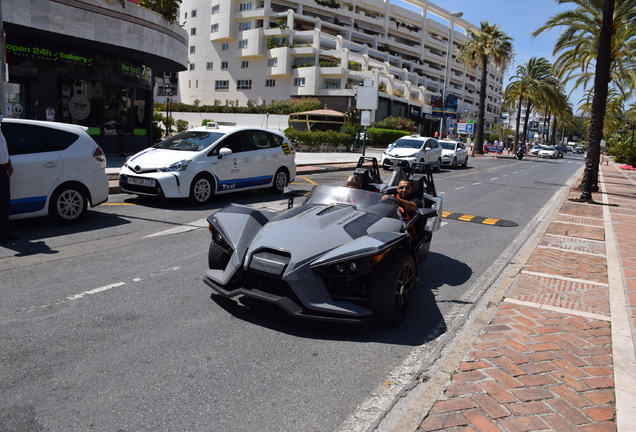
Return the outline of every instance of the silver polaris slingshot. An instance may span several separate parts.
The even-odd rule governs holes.
[[[428,253],[433,232],[439,229],[442,210],[442,197],[436,193],[430,166],[415,164],[410,172],[397,168],[385,184],[381,184],[377,160],[363,157],[354,172],[362,179],[363,189],[325,186],[315,186],[300,205],[294,207],[294,199],[307,192],[286,189],[285,194],[289,200],[288,210],[275,214],[231,203],[207,218],[212,237],[208,258],[209,268],[204,277],[205,283],[218,293],[228,298],[243,295],[274,303],[294,317],[335,322],[363,322],[373,320],[392,327],[401,323],[409,311],[412,293],[419,281],[419,265]],[[413,196],[421,199],[424,205],[410,218],[403,217],[396,200],[382,198],[389,194],[396,194],[398,181],[409,178],[413,185]]]

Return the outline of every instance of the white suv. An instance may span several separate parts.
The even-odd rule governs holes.
[[[271,188],[274,193],[282,193],[285,187],[294,180],[296,174],[295,151],[292,145],[283,133],[260,128],[246,128],[221,126],[210,122],[207,126],[195,128],[182,132],[128,158],[121,170],[119,178],[120,189],[126,193],[164,198],[189,198],[195,204],[205,204],[215,195],[241,190]]]
[[[381,163],[384,169],[388,169],[399,166],[406,167],[411,167],[414,162],[420,162],[433,166],[435,170],[439,170],[442,163],[442,147],[435,138],[413,135],[400,138],[389,146],[383,153]]]
[[[102,150],[86,132],[86,127],[71,124],[6,118],[0,125],[1,130],[7,142],[9,153],[14,170],[10,183],[10,220],[50,215],[57,222],[70,223],[80,220],[85,214],[89,202],[92,208],[108,200],[109,187],[106,172],[106,159]]]

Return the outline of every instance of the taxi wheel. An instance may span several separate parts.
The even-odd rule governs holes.
[[[439,171],[441,168],[441,159],[438,159],[434,169],[435,171]]]
[[[467,154],[463,163],[462,162],[462,167],[465,168],[468,166],[468,156]]]
[[[279,169],[276,173],[273,180],[273,184],[271,188],[272,193],[277,194],[282,194],[285,188],[289,183],[287,172],[283,169]]]
[[[198,174],[194,179],[191,184],[190,191],[190,200],[193,204],[198,205],[203,205],[209,202],[213,194],[214,186],[214,182],[210,176],[206,174]]]
[[[454,169],[457,167],[457,159],[455,158],[453,158],[453,160],[451,164],[451,168]]]
[[[52,195],[49,204],[49,215],[57,222],[64,224],[74,223],[80,220],[86,213],[88,200],[85,190],[82,185],[76,184],[67,184],[59,187]]]

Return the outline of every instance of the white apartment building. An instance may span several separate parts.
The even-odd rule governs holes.
[[[478,28],[454,14],[426,0],[409,0],[420,12],[415,12],[383,0],[183,0],[180,11],[180,22],[189,35],[188,70],[179,74],[179,99],[185,103],[193,103],[244,106],[251,104],[265,104],[294,97],[316,97],[330,108],[343,112],[350,107],[355,107],[356,88],[369,78],[380,89],[378,106],[373,119],[379,120],[390,115],[417,118],[418,122],[433,129],[440,121],[431,116],[431,98],[444,95],[458,97],[458,115],[474,115],[477,110],[480,71],[469,68],[456,60],[457,49],[467,40],[466,30]],[[490,65],[488,75],[486,116],[499,117],[503,90],[503,72]]]

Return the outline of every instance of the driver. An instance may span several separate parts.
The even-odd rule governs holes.
[[[405,179],[399,181],[398,186],[398,193],[394,198],[399,202],[400,210],[409,216],[409,218],[412,217],[418,208],[423,208],[423,204],[420,199],[412,196],[413,191],[413,187],[411,181]],[[383,201],[389,199],[392,195],[384,195],[382,199]]]

